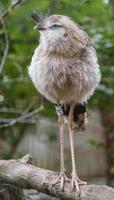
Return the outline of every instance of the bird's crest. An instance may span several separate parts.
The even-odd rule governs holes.
[[[33,11],[31,15],[31,17],[35,20],[37,24],[39,24],[43,23],[45,18],[41,12],[39,11]]]

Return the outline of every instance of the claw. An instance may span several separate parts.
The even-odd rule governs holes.
[[[79,194],[80,189],[79,188],[78,180],[76,178],[72,178],[71,183],[72,189],[73,191],[76,187],[76,189]]]
[[[78,180],[79,185],[87,185],[87,182],[83,181],[81,181],[78,177],[77,181]]]
[[[76,176],[78,175],[72,175],[71,185],[72,187],[72,189],[73,191],[76,187],[76,189],[79,194],[80,190],[79,185],[86,185],[88,183],[83,181],[82,181]]]
[[[61,171],[59,176],[58,177],[52,185],[55,186],[59,184],[61,190],[64,191],[64,187],[65,181],[70,181],[69,177],[68,179],[67,177],[65,173],[66,172]]]

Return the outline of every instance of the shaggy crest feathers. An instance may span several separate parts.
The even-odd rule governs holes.
[[[40,11],[35,12],[37,11],[33,11],[31,15],[31,17],[35,20],[37,24],[41,24],[44,23],[44,17]]]

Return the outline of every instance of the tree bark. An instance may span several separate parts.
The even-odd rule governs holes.
[[[14,186],[20,189],[34,189],[44,193],[46,193],[56,197],[59,197],[60,199],[71,200],[94,200],[92,199],[99,200],[114,200],[114,191],[111,187],[100,185],[85,185],[80,187],[80,194],[78,194],[76,190],[74,191],[71,190],[71,186],[70,182],[66,182],[65,185],[64,192],[59,189],[61,188],[53,186],[53,183],[58,176],[58,173],[49,170],[43,169],[36,167],[31,164],[31,160],[32,160],[30,155],[28,155],[19,160],[11,160],[5,161],[7,160],[1,160],[0,163],[0,185],[3,184],[9,184]]]

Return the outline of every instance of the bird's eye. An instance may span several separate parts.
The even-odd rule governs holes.
[[[63,27],[59,24],[54,24],[48,28],[53,29],[55,29],[61,27]]]

